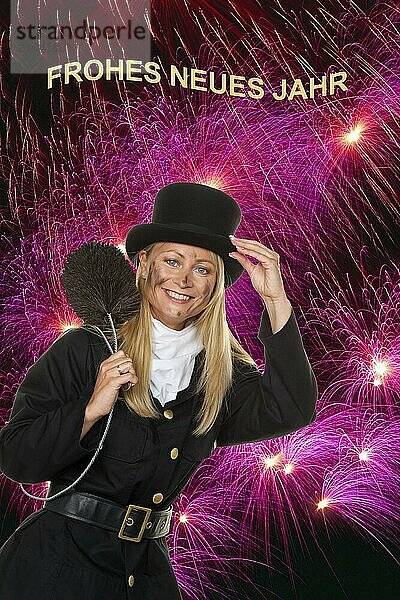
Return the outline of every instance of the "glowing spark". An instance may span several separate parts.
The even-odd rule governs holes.
[[[204,184],[217,189],[222,189],[221,181],[217,179],[214,179],[210,178],[205,181],[199,182]]]
[[[330,500],[327,498],[325,498],[320,501],[317,506],[317,510],[320,510],[325,508],[330,505]]]
[[[375,374],[381,377],[388,373],[389,371],[389,366],[387,362],[383,361],[377,361],[373,366],[373,370]]]
[[[383,375],[387,370],[387,366],[386,363],[377,363],[375,369],[375,370],[379,375]]]
[[[373,364],[372,369],[373,373],[375,377],[374,378],[374,386],[378,386],[382,385],[384,376],[388,374],[389,374],[390,370],[388,363],[384,361],[377,361]]]
[[[183,523],[187,523],[188,522],[188,518],[187,514],[181,514],[179,517],[179,522]]]
[[[367,451],[363,451],[359,453],[359,457],[360,461],[367,461],[369,458]]]
[[[264,456],[262,460],[266,469],[270,469],[277,465],[281,460],[281,454],[279,453],[275,456]]]
[[[285,474],[290,474],[294,469],[294,465],[293,463],[289,463],[285,465],[284,470]]]
[[[73,323],[60,323],[59,328],[60,331],[64,332],[70,329],[79,327],[79,324],[77,323],[71,322]]]
[[[356,143],[360,140],[361,136],[362,131],[363,132],[364,128],[362,125],[358,124],[346,134],[344,136],[344,140],[348,145]]]

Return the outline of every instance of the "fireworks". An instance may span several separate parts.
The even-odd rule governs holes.
[[[192,181],[215,186],[236,197],[244,215],[238,236],[257,239],[280,254],[285,287],[296,312],[309,358],[317,377],[320,394],[316,423],[284,438],[218,450],[202,466],[174,506],[174,524],[168,540],[174,569],[187,598],[198,598],[204,591],[230,598],[233,573],[246,580],[246,560],[261,551],[268,565],[274,562],[272,538],[280,537],[289,567],[293,530],[301,537],[302,526],[313,532],[321,521],[329,529],[342,522],[389,550],[388,540],[395,538],[399,520],[399,470],[394,453],[399,438],[398,405],[400,390],[400,273],[397,258],[399,207],[395,199],[398,108],[398,51],[395,40],[395,9],[390,3],[373,9],[367,20],[354,4],[345,16],[318,10],[311,20],[313,32],[290,13],[281,16],[288,25],[285,40],[271,25],[243,12],[236,26],[242,32],[239,46],[230,48],[214,20],[227,18],[225,2],[220,12],[205,7],[198,22],[188,21],[183,5],[175,12],[166,5],[155,8],[154,33],[160,44],[173,22],[177,37],[183,41],[200,23],[218,34],[198,51],[199,65],[216,71],[228,67],[244,76],[257,70],[276,93],[284,76],[310,78],[326,71],[326,62],[346,71],[348,91],[329,96],[278,102],[269,93],[260,101],[141,84],[133,93],[124,82],[115,82],[118,101],[105,100],[96,81],[73,110],[62,87],[52,134],[44,137],[17,105],[18,122],[9,111],[7,124],[9,132],[24,130],[24,137],[15,136],[15,150],[2,160],[3,175],[9,180],[9,204],[3,215],[7,228],[1,291],[6,307],[0,340],[7,370],[0,374],[5,390],[0,414],[5,421],[18,383],[28,367],[63,330],[80,324],[63,295],[60,275],[67,253],[92,240],[112,242],[123,251],[126,232],[136,223],[150,221],[154,197],[159,187],[175,181]],[[227,293],[228,324],[263,369],[262,348],[256,337],[262,302],[244,275]],[[16,495],[15,486],[3,478],[22,514],[37,506]],[[324,48],[318,46],[315,31],[324,32]],[[351,36],[356,24],[361,37],[356,45]],[[182,45],[189,54],[194,40]],[[170,34],[166,43],[170,52],[173,45]]]

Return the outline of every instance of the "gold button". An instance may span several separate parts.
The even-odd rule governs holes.
[[[166,410],[165,410],[163,414],[164,414],[165,418],[170,419],[174,418],[173,417],[173,411],[168,409]]]
[[[177,458],[179,452],[178,447],[177,449],[176,447],[172,449],[170,453],[171,459],[173,459],[173,460]]]
[[[153,495],[153,503],[157,504],[161,502],[163,499],[163,494],[161,493],[157,493]]]
[[[130,575],[128,579],[128,585],[131,587],[133,587],[134,583],[134,576],[132,575]]]

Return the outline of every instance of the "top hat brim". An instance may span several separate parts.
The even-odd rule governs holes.
[[[235,259],[229,256],[229,252],[236,252],[237,250],[228,237],[195,230],[200,228],[192,228],[187,227],[180,229],[177,225],[171,226],[154,223],[147,224],[139,224],[130,229],[127,236],[125,246],[127,254],[130,260],[134,261],[137,256],[139,251],[151,244],[157,242],[174,242],[196,246],[208,249],[221,256],[223,260],[225,269],[225,279],[224,283],[226,288],[232,286],[244,271],[243,266]]]

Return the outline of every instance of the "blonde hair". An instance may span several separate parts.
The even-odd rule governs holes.
[[[207,433],[213,425],[222,406],[224,398],[232,384],[233,366],[234,359],[256,366],[255,361],[242,347],[230,330],[226,318],[224,275],[224,263],[220,256],[213,253],[216,264],[216,282],[210,301],[200,314],[193,318],[205,348],[204,366],[195,391],[196,394],[204,395],[202,405],[196,417],[197,426],[192,434],[199,436]],[[128,406],[140,416],[150,418],[160,418],[160,414],[156,409],[149,394],[151,358],[151,338],[152,326],[150,304],[144,291],[145,282],[141,274],[139,263],[137,258],[136,284],[141,296],[140,310],[119,328],[117,334],[120,342],[124,341],[123,349],[131,359],[139,381],[125,393],[125,400]],[[156,242],[145,248],[150,266],[152,251]]]

